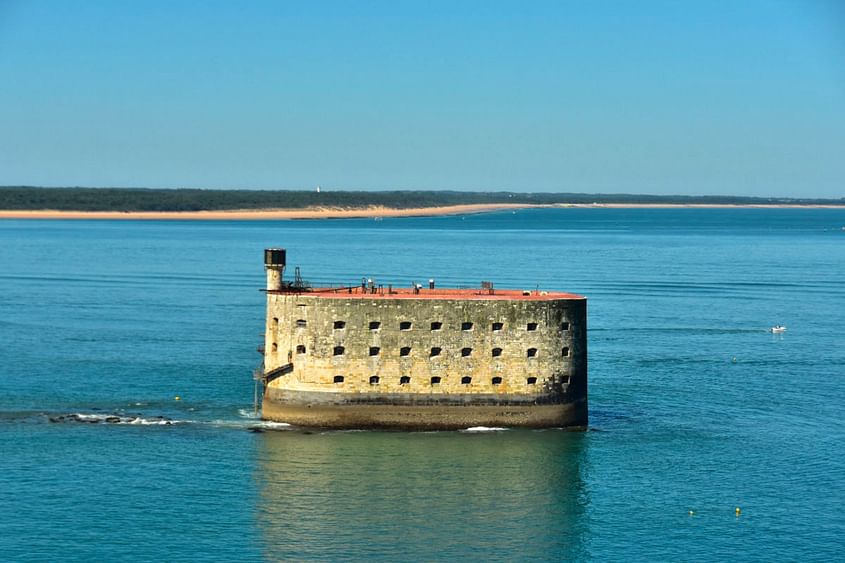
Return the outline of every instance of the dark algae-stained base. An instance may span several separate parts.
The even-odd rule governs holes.
[[[533,428],[556,427],[586,427],[588,416],[586,398],[564,402],[561,397],[490,396],[449,396],[401,394],[386,394],[339,397],[337,393],[303,393],[268,389],[263,401],[263,418],[303,426],[338,428],[426,430],[452,430],[473,427],[520,427]]]

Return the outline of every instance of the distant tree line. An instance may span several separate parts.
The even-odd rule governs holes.
[[[122,188],[89,188],[79,187],[49,188],[25,186],[0,186],[0,209],[7,210],[112,211],[204,211],[246,209],[298,209],[312,207],[360,208],[374,206],[401,208],[431,207],[465,204],[523,203],[536,204],[609,204],[726,204],[741,205],[780,204],[803,205],[845,205],[845,199],[771,198],[731,196],[669,196],[626,194],[544,193],[436,191],[320,191],[172,189]]]

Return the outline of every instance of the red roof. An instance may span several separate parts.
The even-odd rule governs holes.
[[[570,293],[560,292],[529,290],[497,289],[492,290],[476,288],[470,289],[442,288],[428,289],[427,286],[420,289],[418,294],[411,288],[375,288],[374,293],[370,289],[365,289],[360,286],[351,287],[318,287],[295,290],[291,288],[286,288],[282,290],[267,290],[273,294],[294,294],[328,298],[388,299],[467,300],[506,300],[529,301],[564,300],[584,300],[584,296]]]

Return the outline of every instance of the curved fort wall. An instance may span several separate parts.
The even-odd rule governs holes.
[[[361,287],[313,288],[302,282],[297,268],[294,282],[282,281],[287,258],[285,249],[265,249],[267,309],[265,338],[263,418],[303,425],[345,427],[459,428],[469,426],[585,426],[587,422],[587,351],[586,298],[574,294],[496,290],[484,284],[482,290],[436,289],[432,279],[429,288],[393,289],[362,282]]]
[[[274,411],[272,403],[324,404],[462,404],[521,405],[583,403],[577,414],[567,415],[573,424],[586,424],[587,375],[586,299],[565,294],[523,296],[521,292],[500,292],[489,296],[456,292],[452,298],[447,290],[424,291],[421,296],[368,295],[268,292],[265,367],[268,381],[265,391],[265,415]]]
[[[533,300],[344,298],[302,294],[269,295],[265,372],[292,363],[292,371],[271,383],[291,389],[337,393],[408,392],[433,394],[450,393],[536,394],[549,385],[576,386],[586,374],[583,364],[586,341],[584,327],[585,301],[564,299]]]

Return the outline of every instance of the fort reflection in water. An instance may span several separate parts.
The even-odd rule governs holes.
[[[512,430],[492,433],[439,432],[435,433],[348,432],[306,433],[296,431],[263,433],[258,450],[257,480],[260,493],[257,519],[265,544],[265,556],[271,560],[296,560],[308,558],[349,558],[422,559],[462,557],[489,558],[568,559],[585,557],[585,508],[590,500],[583,476],[588,435],[580,432]]]

